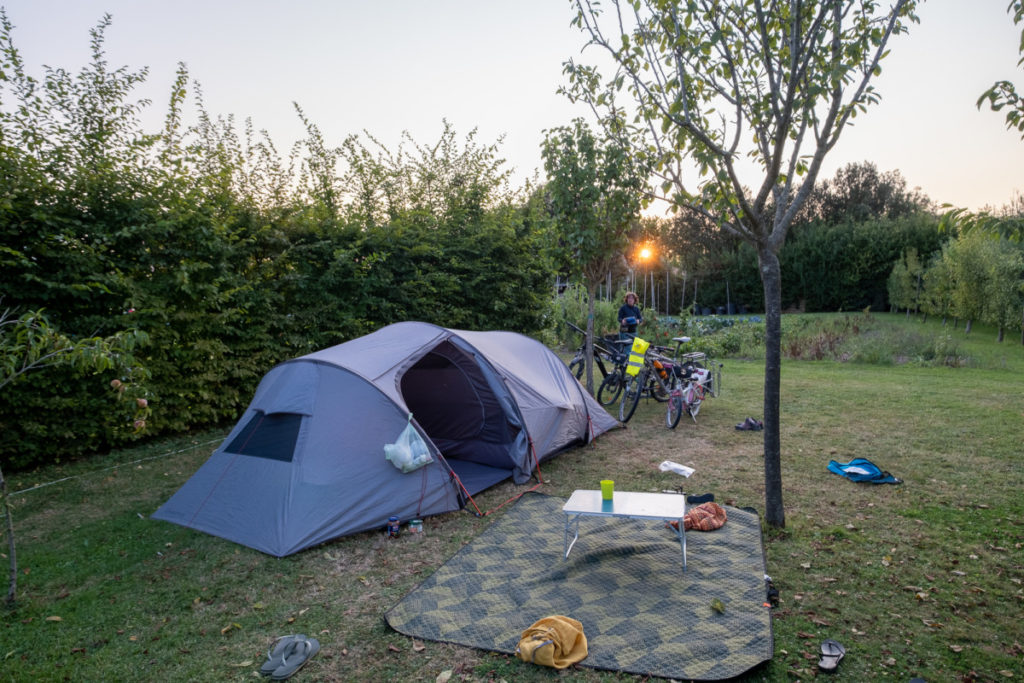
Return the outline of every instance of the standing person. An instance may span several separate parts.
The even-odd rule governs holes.
[[[637,327],[642,321],[641,311],[637,304],[637,295],[633,292],[626,292],[623,305],[619,309],[617,317],[620,324],[620,339],[631,338],[636,334]]]

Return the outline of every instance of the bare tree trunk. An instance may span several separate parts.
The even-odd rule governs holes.
[[[998,334],[997,339],[998,343],[1002,343],[1004,341],[1004,337],[1005,329],[1002,325],[999,325],[998,330]]]
[[[17,579],[17,566],[12,511],[9,499],[6,482],[2,470],[0,470],[0,498],[2,498],[5,521],[5,529],[8,541],[9,569],[9,587],[6,599],[7,605],[13,605],[16,599]]]
[[[783,504],[781,468],[780,413],[781,365],[781,270],[777,255],[767,248],[759,250],[759,264],[765,300],[766,346],[764,394],[764,465],[765,487],[765,520],[772,527],[785,528],[785,516]]]

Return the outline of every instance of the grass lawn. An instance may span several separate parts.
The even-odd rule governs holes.
[[[787,528],[765,531],[768,571],[782,596],[774,617],[775,658],[744,680],[789,681],[815,679],[820,640],[833,637],[847,647],[837,680],[1007,681],[1024,679],[1024,437],[1024,350],[1015,337],[998,346],[993,331],[976,328],[969,339],[940,325],[881,315],[877,321],[888,330],[945,337],[966,360],[959,368],[787,360],[782,365],[782,454]],[[294,680],[351,681],[529,681],[626,681],[637,677],[578,668],[559,674],[508,657],[439,643],[414,641],[390,630],[381,615],[494,520],[464,511],[425,519],[423,536],[388,540],[379,532],[359,534],[281,560],[149,517],[208,457],[227,430],[216,430],[38,471],[9,474],[18,549],[18,603],[4,612],[0,633],[0,681],[253,680],[273,637],[299,632],[318,637],[323,649]],[[732,425],[762,412],[763,362],[727,358],[722,396],[706,401],[695,425],[687,416],[674,431],[665,430],[662,404],[642,404],[627,428],[607,434],[590,447],[572,449],[542,466],[542,492],[563,497],[611,476],[620,490],[661,490],[682,483],[693,493],[714,492],[718,502],[764,509],[761,433],[736,431]],[[843,462],[865,456],[905,481],[902,485],[857,485],[826,471],[830,458]],[[476,497],[481,510],[492,510],[528,487],[504,483]],[[659,472],[656,465],[667,458],[696,468],[690,480]]]

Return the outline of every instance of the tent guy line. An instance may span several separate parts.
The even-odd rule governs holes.
[[[26,488],[15,490],[10,495],[15,496],[43,488],[74,479],[79,479],[103,472],[107,472],[120,469],[129,465],[136,465],[171,456],[175,456],[186,451],[193,451],[204,445],[210,445],[214,443],[219,443],[221,439],[215,438],[188,446],[187,449],[180,449],[176,451],[169,451],[158,456],[151,456],[147,458],[140,458],[127,463],[122,463],[114,465],[82,474],[76,474],[71,476],[35,484]]]

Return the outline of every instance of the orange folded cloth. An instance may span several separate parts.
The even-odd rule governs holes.
[[[539,620],[524,631],[515,654],[523,661],[560,669],[564,669],[584,659],[588,654],[587,641],[580,622],[562,615],[553,615]]]
[[[708,502],[696,506],[686,513],[683,520],[684,524],[684,530],[711,531],[720,528],[725,524],[727,517],[725,510],[715,502]],[[672,521],[668,523],[674,528],[678,528],[678,522]]]

